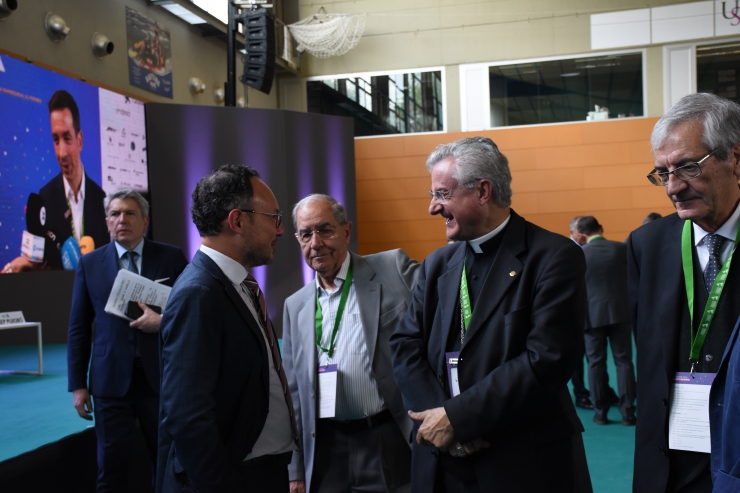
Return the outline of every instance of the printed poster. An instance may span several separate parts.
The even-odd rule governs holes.
[[[173,98],[171,47],[169,30],[163,25],[126,6],[127,42],[127,49],[130,81],[131,85],[168,98]]]

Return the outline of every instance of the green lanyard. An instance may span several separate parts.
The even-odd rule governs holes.
[[[691,323],[691,347],[690,351],[691,373],[693,373],[711,323],[715,314],[719,300],[725,286],[733,254],[740,238],[740,227],[737,233],[732,252],[724,263],[715,280],[708,298],[700,323],[698,333],[695,334],[693,326],[695,297],[694,288],[693,253],[692,235],[693,229],[691,221],[686,219],[683,227],[681,248],[683,269]]]
[[[323,331],[323,316],[320,302],[319,301],[319,289],[316,290],[316,306],[315,325],[317,346],[331,358],[333,354],[335,340],[348,297],[353,277],[351,261],[348,269],[346,278],[343,284],[341,296],[335,320],[329,348],[328,349],[321,346]]]
[[[464,260],[461,278],[460,290],[461,312],[461,347],[464,342],[464,337],[469,325],[472,314],[466,274],[466,257]]]

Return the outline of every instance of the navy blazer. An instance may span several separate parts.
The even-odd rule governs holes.
[[[64,190],[62,174],[60,173],[39,190],[39,194],[43,199],[46,210],[46,226],[57,235],[61,245],[72,235],[70,208]],[[83,208],[83,225],[84,235],[93,238],[96,249],[110,243],[110,235],[107,229],[104,205],[105,192],[85,173],[85,196]],[[62,268],[61,255],[47,255],[46,264],[54,268]]]
[[[119,269],[118,257],[115,242],[82,256],[76,272],[68,331],[68,391],[88,388],[94,397],[123,397],[129,388],[133,371],[135,338],[138,337],[142,363],[152,389],[159,392],[159,372],[158,333],[148,334],[129,326],[129,321],[106,313],[104,309]],[[141,275],[152,280],[170,278],[162,283],[171,286],[188,264],[183,252],[176,246],[144,240]],[[95,325],[94,337],[92,329],[93,321]],[[88,364],[89,368],[89,386],[88,381]]]
[[[464,459],[473,464],[479,485],[496,485],[503,491],[591,491],[581,437],[582,427],[566,386],[580,357],[586,316],[585,262],[582,250],[572,241],[527,222],[512,210],[500,247],[476,302],[460,357],[458,372],[461,394],[451,399],[444,385],[446,370],[445,352],[451,329],[456,331],[459,320],[459,291],[467,242],[459,242],[439,249],[430,254],[422,264],[417,285],[408,310],[390,340],[395,375],[407,408],[416,412],[444,406],[457,438],[464,444],[479,437],[489,441],[490,447]],[[433,448],[421,446],[414,442],[412,450],[412,492],[424,493],[432,491],[439,453]]]
[[[176,283],[168,301],[161,328],[162,374],[156,492],[192,491],[191,487],[200,492],[223,492],[246,491],[238,469],[255,444],[264,426],[269,409],[269,358],[262,330],[229,279],[211,258],[199,251]]]
[[[709,401],[711,441],[711,466],[712,478],[714,486],[713,493],[732,493],[740,491],[740,441],[738,437],[740,433],[740,345],[737,341],[740,330],[740,319],[738,319],[726,348],[717,374],[711,388]]]

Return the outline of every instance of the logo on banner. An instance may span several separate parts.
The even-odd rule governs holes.
[[[722,14],[724,18],[730,20],[735,19],[731,24],[732,26],[736,26],[740,24],[740,0],[735,0],[735,6],[729,10],[729,17],[726,10],[726,2],[722,2]]]
[[[160,85],[160,81],[158,77],[152,73],[150,73],[145,77],[145,81],[154,89],[157,89]]]

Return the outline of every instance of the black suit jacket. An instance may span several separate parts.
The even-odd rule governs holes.
[[[61,173],[40,189],[39,194],[43,199],[46,210],[46,227],[56,234],[61,245],[72,235],[72,219],[70,210],[65,194],[62,174]],[[110,243],[110,237],[105,220],[106,216],[103,203],[106,193],[85,173],[85,196],[83,210],[84,235],[92,237],[97,248]],[[54,268],[62,268],[61,255],[47,256],[46,264]]]
[[[133,371],[135,340],[138,339],[142,363],[149,382],[154,391],[160,391],[158,333],[148,334],[129,326],[129,321],[106,313],[104,309],[115,279],[119,271],[118,254],[113,242],[86,255],[82,256],[76,272],[68,330],[68,391],[87,387],[94,397],[123,397],[129,389]],[[183,252],[176,246],[144,240],[141,275],[151,280],[170,278],[164,284],[171,286],[188,264]],[[94,334],[92,328],[94,322],[95,326]]]
[[[208,256],[198,251],[176,283],[168,301],[161,328],[162,380],[160,399],[160,418],[157,487],[157,492],[174,492],[187,491],[188,479],[198,492],[233,492],[246,490],[237,468],[251,451],[264,426],[268,412],[269,386],[268,354],[261,328],[228,278]]]
[[[630,322],[629,305],[627,290],[627,272],[626,247],[624,243],[608,240],[597,237],[582,247],[586,260],[586,282],[588,301],[589,327],[598,327],[615,324]]]
[[[408,409],[419,411],[444,406],[457,438],[464,443],[480,437],[491,443],[490,447],[466,459],[472,463],[480,486],[495,485],[502,491],[591,491],[584,456],[574,460],[573,447],[582,446],[580,434],[583,430],[566,386],[575,368],[583,342],[586,312],[583,252],[573,241],[530,224],[513,211],[497,254],[474,308],[458,368],[461,394],[451,399],[444,383],[446,377],[445,352],[450,330],[459,330],[458,298],[466,243],[460,242],[436,250],[423,262],[410,307],[390,341],[396,378]],[[433,491],[438,451],[413,443],[412,491],[421,493]]]
[[[640,381],[637,388],[638,422],[636,433],[633,491],[637,493],[651,493],[665,490],[669,480],[668,421],[676,371],[688,371],[688,350],[684,361],[679,361],[681,338],[688,338],[688,306],[681,257],[681,235],[684,221],[675,213],[641,227],[632,233],[627,241],[628,281],[631,314],[637,345],[637,372]],[[735,299],[740,281],[740,270],[738,256],[734,255],[725,290],[717,307],[717,312],[702,350],[702,355],[708,351],[718,359],[725,347],[734,322],[740,314],[740,306]],[[695,323],[701,316],[704,306],[695,307]],[[701,272],[694,276],[701,284]]]

